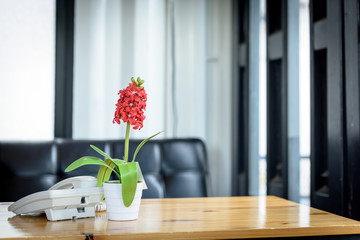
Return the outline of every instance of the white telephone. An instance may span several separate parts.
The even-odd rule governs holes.
[[[31,194],[20,199],[8,207],[8,210],[18,214],[39,214],[45,212],[48,220],[53,221],[68,219],[90,217],[95,217],[95,205],[100,202],[103,194],[103,187],[96,187],[97,183],[97,178],[90,176],[79,176],[77,177],[72,177],[59,182],[54,185],[48,190]]]

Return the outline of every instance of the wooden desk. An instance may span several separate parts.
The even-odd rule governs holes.
[[[0,207],[0,238],[14,238],[18,239],[47,237],[59,239],[104,239],[108,238],[123,239],[185,239],[235,238],[239,239],[254,238],[306,236],[333,235],[340,237],[345,234],[350,235],[344,239],[359,239],[355,235],[360,234],[360,222],[294,203],[280,198],[270,196],[268,197],[192,198],[182,199],[142,199],[139,219],[135,221],[123,222],[107,221],[105,212],[100,213],[94,218],[49,222],[44,215],[39,217],[23,216],[16,216],[12,213],[7,211],[8,204],[3,203]],[[328,237],[322,239],[334,239]]]

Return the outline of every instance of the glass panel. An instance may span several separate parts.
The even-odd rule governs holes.
[[[302,158],[300,161],[300,171],[301,175],[300,182],[300,203],[303,204],[310,206],[310,159],[308,158]]]
[[[265,196],[267,193],[267,167],[266,158],[260,158],[259,163],[259,195],[261,196]]]
[[[299,56],[299,92],[300,102],[299,100],[300,114],[299,124],[300,132],[300,156],[310,156],[310,39],[309,0],[300,0],[300,11],[299,32],[300,30],[299,39],[299,49],[300,47]]]
[[[266,21],[265,0],[260,0],[260,15],[259,52],[259,154],[260,158],[259,165],[259,195],[266,195],[267,187],[267,180],[266,169],[267,165],[266,161],[267,147],[267,113],[267,91],[266,93],[267,86],[267,79],[266,72],[267,74],[266,47]]]
[[[300,113],[299,126],[300,156],[302,157],[300,161],[300,203],[307,205],[310,205],[310,158],[309,160],[310,152],[310,78],[310,21],[309,0],[300,0],[299,25],[299,49],[300,47],[299,56],[299,103]]]

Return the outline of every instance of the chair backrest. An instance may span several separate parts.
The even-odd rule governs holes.
[[[55,183],[63,179],[74,176],[85,175],[96,176],[99,167],[95,165],[81,167],[69,173],[64,172],[67,166],[77,159],[84,156],[97,156],[103,158],[91,148],[90,144],[94,145],[108,153],[113,157],[122,159],[124,154],[124,140],[85,140],[57,139],[53,141],[33,142],[0,142],[0,181],[6,185],[0,193],[0,201],[15,201],[22,197],[35,192],[46,190]],[[148,187],[143,193],[143,198],[186,197],[203,197],[208,195],[207,188],[207,162],[205,145],[200,139],[169,139],[167,140],[151,140],[144,145],[136,157],[136,161],[138,161]],[[141,140],[131,140],[129,146],[129,159],[132,160],[133,154]]]
[[[2,184],[0,195],[0,201],[15,201],[29,194],[47,189],[58,181],[56,155],[56,149],[53,141],[48,141],[44,142],[0,142],[0,180]]]
[[[84,175],[96,176],[98,171],[99,167],[98,165],[89,165],[83,166],[70,172],[65,172],[65,169],[74,161],[82,157],[87,156],[95,156],[103,159],[103,157],[91,148],[90,145],[94,145],[104,151],[108,153],[110,145],[108,141],[102,140],[83,140],[61,139],[56,140],[57,151],[58,173],[60,180],[70,177]]]
[[[165,184],[166,193],[166,197],[202,197],[208,195],[206,181],[207,175],[207,167],[205,146],[203,142],[198,139],[173,139],[169,140],[165,140],[161,142],[161,146],[163,158],[161,165],[162,173]]]

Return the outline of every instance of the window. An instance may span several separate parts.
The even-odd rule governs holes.
[[[54,62],[55,56],[55,1],[30,0],[20,0],[12,1],[0,0],[0,31],[2,36],[0,39],[0,94],[1,98],[0,107],[1,116],[0,133],[0,139],[5,140],[22,140],[29,139],[33,140],[42,139],[52,139],[54,135],[54,72],[55,66]]]

